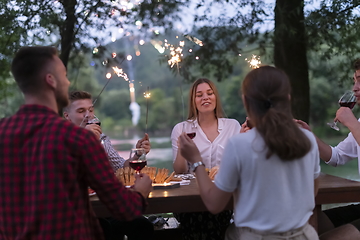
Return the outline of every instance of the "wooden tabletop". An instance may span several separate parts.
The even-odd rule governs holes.
[[[360,182],[355,181],[322,173],[320,174],[319,181],[319,189],[318,193],[316,197],[316,204],[320,205],[322,204],[341,203],[356,202],[360,202]]]
[[[196,181],[192,179],[190,185],[181,186],[178,188],[162,190],[163,189],[153,190],[150,194],[148,200],[148,206],[145,213],[148,214],[174,212],[188,212],[207,211],[200,197]],[[334,203],[360,202],[360,182],[350,180],[322,173],[319,178],[320,181],[318,194],[316,198],[316,204],[318,205]],[[91,197],[90,197],[94,210],[99,217],[109,216],[109,214],[96,195]],[[232,201],[231,199],[226,208],[231,209],[233,208]]]

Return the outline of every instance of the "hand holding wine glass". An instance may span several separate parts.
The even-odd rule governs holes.
[[[140,174],[140,171],[147,165],[146,154],[145,149],[141,148],[133,148],[135,149],[131,149],[130,154],[129,162],[129,166],[135,170],[136,174]]]
[[[93,116],[88,118],[86,124],[87,125],[92,124],[96,124],[100,126],[101,126],[101,122],[94,114]]]
[[[347,107],[351,109],[356,105],[356,98],[353,91],[346,91],[339,100],[338,104],[339,102],[340,107]],[[327,123],[327,125],[328,125],[335,130],[339,131],[339,127],[337,125],[337,121],[335,121],[331,123]]]
[[[86,116],[83,121],[85,124],[85,128],[91,131],[95,134],[98,139],[100,139],[100,135],[102,134],[102,130],[100,126],[101,124],[100,120],[94,115],[89,115],[91,116]]]

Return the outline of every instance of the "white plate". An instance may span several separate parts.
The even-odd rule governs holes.
[[[96,194],[96,192],[92,192],[94,193],[89,193],[89,196],[92,196]]]

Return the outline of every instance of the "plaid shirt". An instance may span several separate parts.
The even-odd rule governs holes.
[[[131,220],[143,213],[146,203],[143,197],[137,192],[126,189],[115,177],[108,161],[104,161],[107,156],[102,146],[93,134],[87,130],[77,127],[70,122],[62,119],[53,111],[46,107],[38,105],[24,105],[14,116],[0,120],[0,239],[13,240],[34,239],[38,240],[75,239],[104,239],[100,226],[89,201],[88,186],[96,191],[100,199],[119,220]]]
[[[100,140],[103,145],[105,150],[107,154],[111,165],[115,173],[119,168],[123,168],[126,160],[120,156],[118,152],[114,149],[109,138],[109,137],[102,133],[100,136]]]

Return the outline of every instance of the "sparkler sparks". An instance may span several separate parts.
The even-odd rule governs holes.
[[[182,51],[183,50],[182,48],[185,44],[185,42],[184,41],[180,41],[178,47],[173,46],[175,45],[168,44],[167,40],[165,38],[165,48],[168,48],[170,51],[170,56],[171,56],[169,60],[168,61],[169,66],[172,68],[176,63],[177,66],[180,61],[181,63],[181,57],[183,56]]]
[[[255,69],[260,67],[261,62],[260,57],[261,56],[257,56],[253,54],[251,59],[249,61],[246,57],[245,59],[249,64],[251,68]]]
[[[189,34],[185,34],[184,37],[191,41],[200,46],[203,46],[203,42],[197,38],[190,35]]]
[[[151,93],[149,92],[144,92],[144,98],[145,98],[147,99],[151,97]]]
[[[119,77],[125,78],[124,79],[125,81],[129,81],[129,79],[127,75],[123,70],[122,68],[118,68],[116,65],[116,67],[112,67],[112,70],[113,68],[115,74]]]

